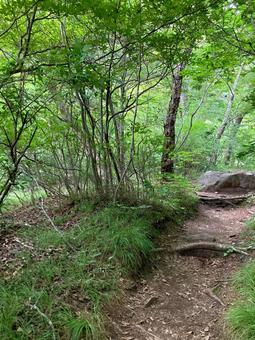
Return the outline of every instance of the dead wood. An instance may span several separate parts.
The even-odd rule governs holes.
[[[16,237],[15,236],[14,241],[21,245],[25,248],[27,248],[31,250],[34,250],[34,247],[21,241],[21,240]]]

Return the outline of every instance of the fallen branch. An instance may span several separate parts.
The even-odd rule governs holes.
[[[52,322],[45,313],[44,313],[34,304],[27,303],[29,304],[27,304],[32,310],[36,310],[39,315],[45,319],[51,328],[52,330],[52,339],[55,340],[56,340],[56,338],[54,326]]]
[[[76,248],[65,239],[64,234],[55,224],[53,220],[47,212],[47,211],[44,207],[44,202],[42,197],[38,199],[39,205],[39,206],[45,217],[46,217],[53,228],[63,239],[63,240],[70,249],[74,251],[75,249]],[[36,178],[33,177],[33,181],[34,180],[36,185],[39,190],[40,188],[40,186]]]
[[[18,243],[24,247],[30,249],[30,250],[34,250],[34,247],[30,245],[23,242],[16,237],[15,236],[14,241]]]
[[[19,238],[15,237],[12,239],[23,247],[28,249],[37,253],[49,253],[53,252],[56,253],[58,251],[62,251],[62,249],[60,248],[41,248],[35,247],[26,243],[22,242]]]
[[[43,213],[48,220],[55,231],[61,236],[63,240],[70,249],[74,251],[75,249],[75,247],[69,242],[65,239],[64,234],[55,224],[53,221],[53,220],[47,212],[45,208],[44,207],[44,203],[43,198],[40,198],[39,201],[39,206],[41,209]]]
[[[40,198],[39,201],[39,205],[41,210],[50,223],[54,230],[62,236],[63,236],[63,234],[57,227],[50,216],[49,215],[44,207],[44,203],[43,198]]]

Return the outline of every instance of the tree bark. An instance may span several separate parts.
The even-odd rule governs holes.
[[[166,117],[164,127],[164,143],[162,156],[161,163],[161,173],[164,174],[168,173],[170,174],[174,173],[174,165],[173,152],[175,151],[176,143],[176,118],[180,104],[181,95],[182,87],[182,78],[183,78],[181,73],[184,68],[184,64],[180,63],[176,68],[173,73],[172,78],[172,91],[171,100],[170,100]]]
[[[231,114],[233,103],[235,98],[235,94],[240,78],[241,74],[243,70],[243,65],[241,65],[239,69],[232,87],[233,88],[229,87],[230,90],[229,93],[228,101],[226,111],[225,110],[223,121],[221,125],[218,129],[216,133],[215,140],[215,146],[216,146],[211,157],[211,163],[216,164],[218,157],[220,142],[221,139],[228,125],[231,120]]]
[[[229,164],[232,156],[234,147],[236,140],[236,136],[241,125],[243,119],[245,115],[245,113],[240,113],[235,120],[234,125],[233,125],[230,137],[229,144],[225,151],[224,156],[224,161],[226,165]]]

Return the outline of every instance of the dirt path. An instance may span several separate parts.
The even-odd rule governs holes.
[[[248,256],[236,255],[214,258],[194,257],[171,255],[167,252],[156,255],[152,271],[148,274],[144,274],[140,281],[129,288],[126,292],[122,306],[109,315],[113,322],[112,340],[163,340],[170,339],[189,340],[202,339],[211,340],[215,339],[220,340],[227,339],[224,335],[223,315],[224,311],[233,299],[230,280],[235,271],[248,260]],[[183,237],[196,241],[198,239],[215,240],[234,244],[240,240],[240,234],[245,228],[244,221],[250,217],[255,211],[255,207],[245,208],[241,207],[221,208],[200,205],[197,217],[187,222],[184,227]],[[182,242],[179,237],[169,232],[163,235],[159,246],[166,248],[171,248],[173,242]]]

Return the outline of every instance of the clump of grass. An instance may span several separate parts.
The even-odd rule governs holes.
[[[255,216],[252,216],[251,218],[246,221],[246,224],[249,229],[255,230]]]
[[[239,340],[254,340],[255,336],[255,322],[254,324],[255,316],[255,308],[253,303],[240,303],[240,301],[238,305],[237,303],[229,312],[228,317],[229,322],[230,322],[233,333],[234,336]]]
[[[95,326],[98,322],[97,321],[99,320],[90,320],[90,315],[84,314],[86,313],[82,313],[79,315],[74,317],[73,315],[67,312],[64,316],[64,322],[69,332],[69,336],[72,340],[76,340],[83,339],[92,340],[99,339],[99,335],[98,330]]]
[[[18,256],[27,259],[24,267],[15,278],[1,281],[0,294],[0,339],[28,338],[41,339],[52,339],[53,328],[49,325],[52,323],[54,327],[55,337],[75,339],[97,339],[102,332],[103,326],[101,311],[102,305],[118,291],[118,285],[121,275],[136,270],[142,265],[143,259],[148,256],[153,248],[152,238],[153,234],[151,219],[135,209],[117,206],[109,206],[89,216],[84,217],[75,227],[60,233],[55,230],[45,226],[19,230],[18,235],[25,242],[33,242],[36,253],[36,257],[31,256],[28,249]],[[83,315],[79,314],[80,310],[86,310]],[[31,309],[30,305],[36,305],[36,309]]]
[[[226,318],[230,326],[232,332],[235,337],[239,340],[255,340],[255,264],[254,262],[247,265],[241,270],[237,274],[234,281],[235,288],[239,292],[240,296],[239,300],[231,307],[226,316]]]

